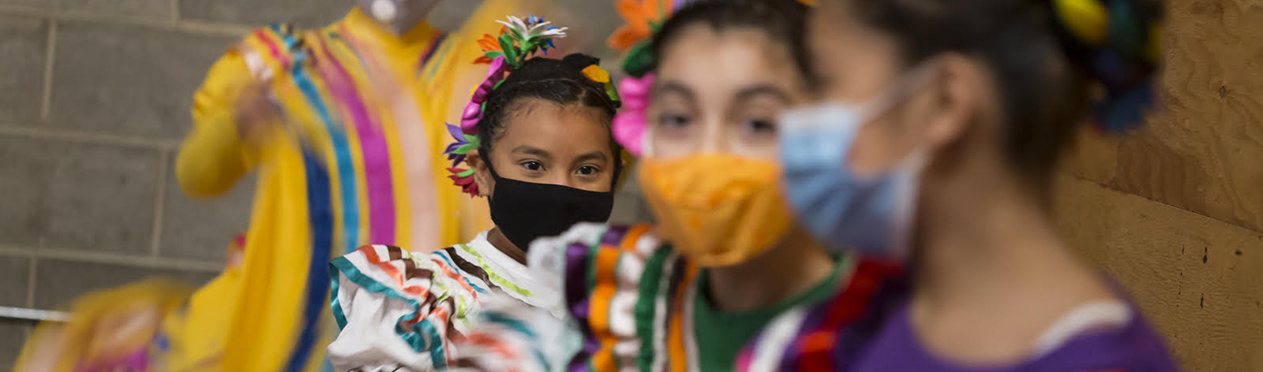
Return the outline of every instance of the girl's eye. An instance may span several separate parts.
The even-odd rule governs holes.
[[[748,133],[756,135],[764,135],[775,134],[777,127],[777,125],[774,120],[757,118],[759,119],[749,119],[742,124],[742,130]]]
[[[544,168],[543,164],[535,161],[522,162],[522,166],[528,170],[533,171],[540,171]]]
[[[576,172],[581,175],[595,175],[600,172],[599,168],[592,166],[581,166]]]
[[[687,126],[689,123],[689,118],[684,115],[676,114],[671,114],[665,113],[660,115],[659,119],[659,123],[663,126],[667,128],[681,128]]]

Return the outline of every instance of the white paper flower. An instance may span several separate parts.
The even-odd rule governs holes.
[[[507,27],[511,30],[523,40],[531,40],[537,38],[543,38],[547,39],[556,38],[565,38],[568,28],[552,26],[551,22],[543,21],[542,17],[530,17],[528,22],[521,19],[515,16],[509,16],[508,21],[498,20],[497,22]]]

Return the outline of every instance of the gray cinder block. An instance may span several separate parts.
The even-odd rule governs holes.
[[[58,25],[50,120],[52,125],[88,132],[147,137],[178,138],[191,126],[190,110],[193,92],[200,84],[211,64],[222,55],[235,38],[194,34],[156,28],[72,22],[63,22]]]

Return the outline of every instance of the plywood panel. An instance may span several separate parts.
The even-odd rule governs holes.
[[[1062,170],[1072,175],[1093,181],[1099,184],[1113,187],[1114,183],[1118,176],[1118,157],[1121,137],[1108,135],[1093,127],[1083,126],[1077,135],[1076,141],[1063,158]]]
[[[1095,168],[1072,167],[1072,172],[1112,187],[1225,221],[1263,231],[1263,130],[1263,36],[1263,2],[1246,0],[1174,0],[1169,2],[1168,31],[1165,35],[1166,65],[1160,93],[1164,110],[1152,117],[1147,128],[1122,140],[1118,146],[1116,180],[1101,176],[1107,173]]]
[[[1187,371],[1263,371],[1263,233],[1240,227],[1137,196],[1108,189],[1093,182],[1069,176],[1060,176],[1055,195],[1059,225],[1068,242],[1089,260],[1100,266],[1128,288],[1161,333],[1165,335]]]

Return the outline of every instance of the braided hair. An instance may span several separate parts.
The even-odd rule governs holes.
[[[576,53],[567,56],[560,60],[548,58],[535,58],[527,60],[488,94],[482,117],[476,126],[480,140],[478,151],[488,158],[498,139],[503,136],[508,117],[526,107],[522,104],[530,99],[540,99],[562,105],[576,104],[600,110],[602,123],[609,129],[618,104],[608,95],[604,85],[589,78],[583,71],[588,67],[597,65],[599,61],[596,57]],[[609,140],[614,155],[615,175],[622,169],[621,148],[611,136]]]
[[[1099,125],[1108,132],[1121,133],[1143,122],[1143,109],[1152,102],[1151,77],[1157,66],[1157,23],[1161,17],[1161,4],[1144,0],[822,0],[846,2],[857,20],[891,37],[899,45],[902,61],[908,68],[941,53],[959,53],[978,58],[990,67],[995,74],[1002,106],[1006,154],[1018,171],[1038,185],[1046,185],[1062,149],[1069,146],[1078,123],[1094,110]]]

